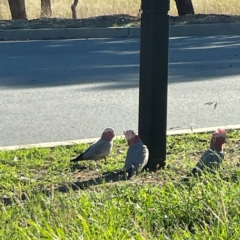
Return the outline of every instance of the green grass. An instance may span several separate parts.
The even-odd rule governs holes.
[[[0,151],[0,198],[11,199],[11,204],[0,203],[0,239],[121,239],[215,239],[240,239],[240,188],[238,180],[233,181],[230,177],[234,174],[239,175],[240,146],[239,148],[240,131],[236,130],[228,133],[228,143],[225,148],[226,156],[221,172],[215,176],[206,176],[202,179],[192,179],[186,184],[182,180],[195,164],[202,152],[209,146],[209,134],[192,134],[180,136],[168,136],[168,142],[167,167],[154,173],[144,172],[132,181],[118,181],[105,178],[104,172],[119,169],[123,167],[127,147],[125,141],[121,139],[115,141],[114,150],[109,157],[106,164],[101,160],[99,169],[96,170],[97,164],[91,161],[80,162],[79,166],[88,166],[87,170],[80,171],[69,164],[69,159],[84,149],[88,144],[66,147],[30,149],[11,151]],[[70,188],[84,182],[85,186],[84,190],[74,191]],[[68,191],[62,192],[60,186],[69,186]],[[103,184],[96,184],[96,178],[102,180]],[[25,200],[21,200],[24,192]],[[71,187],[70,182],[76,182]]]

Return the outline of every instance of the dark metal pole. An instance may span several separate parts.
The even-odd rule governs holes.
[[[169,9],[169,0],[142,0],[141,31],[140,56],[140,76],[139,99],[139,134],[145,144],[148,146],[150,155],[149,158],[149,162],[145,168],[149,168],[151,170],[155,170],[157,165],[164,168],[166,157],[166,136],[167,114],[167,100],[168,78],[168,56],[169,34],[169,17],[168,13]]]

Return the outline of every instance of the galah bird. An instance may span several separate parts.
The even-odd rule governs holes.
[[[149,156],[149,152],[147,146],[145,146],[139,136],[135,134],[133,130],[129,130],[125,132],[124,133],[124,134],[128,143],[129,147],[126,158],[125,165],[125,169],[128,174],[128,179],[130,179],[133,177],[144,168],[148,161]]]
[[[93,144],[81,154],[78,156],[72,159],[70,162],[76,162],[84,160],[99,160],[104,158],[106,161],[106,156],[111,152],[113,145],[113,139],[115,135],[114,133],[114,129],[109,127],[110,128],[106,128],[102,134],[101,138],[96,142]]]
[[[210,147],[201,157],[201,158],[192,171],[192,172],[195,176],[200,175],[201,175],[201,171],[208,170],[214,174],[214,170],[218,170],[224,158],[224,155],[222,145],[227,142],[226,141],[226,131],[223,129],[217,129],[211,136]]]

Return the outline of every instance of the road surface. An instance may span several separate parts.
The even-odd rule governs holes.
[[[138,117],[138,90],[139,68],[139,39],[95,39],[93,40],[73,40],[6,42],[0,42],[0,146],[80,139],[98,137],[106,126],[115,127],[117,135],[122,135],[123,130],[130,129],[137,131]],[[184,129],[216,126],[221,125],[240,124],[240,36],[217,36],[215,37],[183,37],[170,39],[169,64],[168,119],[167,129]],[[212,105],[205,104],[213,101]]]

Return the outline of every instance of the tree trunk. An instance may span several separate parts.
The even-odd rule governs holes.
[[[27,19],[26,9],[25,4],[25,0],[8,0],[9,5],[11,13],[12,19]]]
[[[51,0],[41,0],[41,13],[40,17],[42,18],[47,17],[51,17],[52,13],[51,6]]]
[[[138,18],[140,19],[141,18],[142,10],[142,4],[141,4],[138,12],[137,17]]]
[[[76,8],[79,0],[74,0],[74,2],[71,6],[72,13],[72,17],[73,19],[77,19]]]
[[[178,12],[178,15],[181,16],[189,14],[194,14],[194,10],[192,2],[192,0],[175,0]]]

